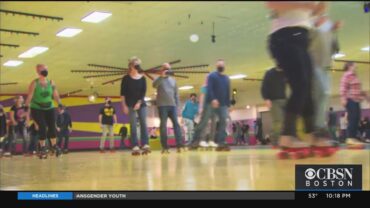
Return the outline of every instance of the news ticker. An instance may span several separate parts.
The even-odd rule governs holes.
[[[307,200],[324,199],[358,199],[367,196],[368,198],[370,192],[356,191],[340,191],[334,192],[330,191],[314,191],[310,192],[302,191],[280,191],[282,192],[274,191],[172,191],[124,191],[114,192],[110,191],[104,192],[100,191],[98,192],[17,192],[17,200],[29,200],[33,201],[40,200],[175,200],[201,200],[199,199],[208,200],[294,200],[303,199]]]

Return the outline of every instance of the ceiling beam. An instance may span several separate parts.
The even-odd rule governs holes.
[[[0,32],[6,32],[11,34],[15,33],[16,34],[23,34],[36,36],[40,34],[39,33],[33,32],[24,31],[14,30],[4,29],[0,28]]]
[[[8,10],[6,10],[0,9],[0,13],[5,13],[6,15],[8,14],[24,16],[31,17],[34,19],[35,18],[37,18],[41,20],[43,19],[48,20],[48,19],[51,20],[61,21],[64,19],[61,17],[52,16],[36,14],[23,12]]]

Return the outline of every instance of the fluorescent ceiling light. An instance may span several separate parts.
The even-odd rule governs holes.
[[[81,31],[82,33],[82,29],[70,28],[66,28],[56,34],[56,36],[61,37],[72,37],[80,33]]]
[[[100,12],[94,11],[96,12],[93,12],[86,16],[81,20],[83,22],[98,23],[104,20],[112,15],[112,13],[106,12]]]
[[[345,56],[346,55],[342,53],[338,53],[334,55],[333,54],[333,58],[338,59],[336,58],[341,58]]]
[[[24,63],[23,62],[23,61],[14,60],[10,60],[8,61],[3,64],[3,66],[14,67],[18,66]]]
[[[365,47],[361,48],[362,51],[368,51],[366,52],[370,51],[370,46]]]
[[[192,86],[183,86],[178,88],[180,89],[178,90],[187,90],[195,88]]]
[[[228,77],[231,79],[240,79],[248,77],[246,76],[248,75],[240,74],[235,74],[237,75],[232,75]]]
[[[146,101],[150,101],[153,100],[149,97],[145,97],[144,100]]]
[[[49,49],[47,47],[43,47],[37,46],[39,47],[34,47],[23,53],[18,56],[20,58],[32,58],[42,53],[43,53]]]

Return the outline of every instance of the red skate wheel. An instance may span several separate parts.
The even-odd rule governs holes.
[[[292,152],[290,153],[290,157],[293,159],[300,159],[304,158],[304,156],[303,152],[302,152],[296,151],[298,152]]]
[[[277,155],[278,158],[281,159],[288,159],[289,158],[289,154],[288,153],[284,151],[280,151]]]

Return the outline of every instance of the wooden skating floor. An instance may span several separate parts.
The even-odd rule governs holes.
[[[73,152],[58,158],[53,157],[42,161],[36,157],[13,156],[12,158],[0,158],[0,190],[7,190],[295,190],[295,164],[362,164],[363,174],[363,190],[370,190],[370,150],[341,150],[329,158],[310,158],[299,160],[280,160],[276,159],[277,150],[267,149],[235,149],[230,152],[221,152],[205,151],[177,153],[172,149],[170,155],[161,155],[159,151],[154,151],[148,156],[133,157],[129,151],[118,151],[114,153],[84,152]]]

